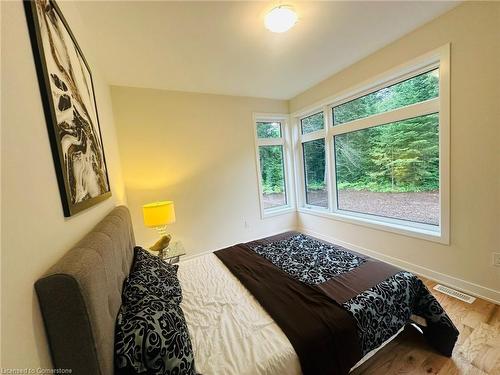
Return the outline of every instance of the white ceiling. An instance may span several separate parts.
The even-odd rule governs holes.
[[[456,2],[391,1],[387,2],[283,2],[294,6],[299,16],[298,24],[285,34],[272,34],[263,25],[264,14],[274,5],[270,2],[182,2],[101,1],[99,2],[78,2],[84,23],[94,35],[98,64],[110,84],[117,85],[222,94],[288,99],[454,7]]]

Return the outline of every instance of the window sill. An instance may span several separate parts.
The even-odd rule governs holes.
[[[263,210],[262,215],[261,214],[262,218],[263,219],[276,216],[294,212],[296,208],[288,205],[284,206]]]
[[[418,226],[405,225],[404,223],[397,223],[396,220],[390,222],[381,221],[384,219],[378,219],[374,216],[373,218],[359,215],[341,212],[331,212],[315,208],[305,207],[300,207],[297,212],[345,222],[353,224],[360,225],[374,229],[381,230],[406,236],[449,245],[449,238],[443,232],[441,228],[435,229],[430,229],[431,226],[424,225]]]

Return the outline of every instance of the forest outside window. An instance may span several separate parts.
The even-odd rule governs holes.
[[[280,213],[291,209],[288,179],[288,150],[286,142],[286,117],[271,117],[267,118],[256,118],[255,125],[256,136],[257,160],[259,176],[259,183],[261,207],[261,213],[263,217],[267,216],[271,214]]]
[[[319,112],[305,117],[300,120],[303,165],[304,169],[304,183],[305,201],[306,205],[322,208],[329,208],[328,198],[327,181],[326,156],[325,149],[324,112]]]
[[[436,68],[403,81],[380,89],[371,93],[337,106],[333,107],[333,124],[337,125],[373,115],[381,113],[428,100],[433,99],[439,96],[439,69]]]
[[[344,129],[342,133],[334,135],[336,196],[336,210],[353,212],[439,227],[440,212],[439,201],[439,112],[435,105],[414,106],[434,100],[437,101],[439,96],[439,69],[435,68],[332,108],[334,128],[342,123]],[[392,112],[399,109],[398,121],[387,122]],[[403,112],[412,105],[414,111]]]
[[[285,174],[283,152],[283,145],[261,145],[259,148],[259,155],[261,174],[262,190],[264,210],[284,206],[287,204],[287,198],[285,182]]]
[[[449,44],[373,79],[372,84],[366,82],[350,92],[341,93],[338,97],[325,102],[314,111],[296,114],[300,157],[297,158],[303,173],[297,184],[301,187],[299,211],[444,243],[449,243]]]
[[[342,210],[439,226],[439,122],[438,113],[426,115],[335,136],[335,150],[337,193],[337,209]]]

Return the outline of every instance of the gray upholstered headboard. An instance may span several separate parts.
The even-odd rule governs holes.
[[[129,272],[133,259],[134,235],[129,211],[126,207],[122,206],[116,208],[107,216],[73,248],[66,253],[45,275],[36,282],[35,287],[39,300],[55,368],[71,368],[74,375],[111,375],[114,371],[114,337],[115,321],[121,302],[122,284]]]

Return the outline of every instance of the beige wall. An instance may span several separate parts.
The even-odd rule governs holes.
[[[109,88],[100,77],[92,58],[92,41],[86,39],[85,30],[72,3],[59,2],[93,70],[97,101],[113,197],[71,218],[64,219],[51,153],[23,7],[21,1],[1,3],[1,75],[2,112],[1,116],[2,206],[2,252],[1,256],[2,276],[2,309],[1,313],[2,335],[2,367],[50,367],[50,357],[38,305],[33,286],[35,280],[86,232],[90,229],[117,204],[126,202],[109,92]]]
[[[177,222],[168,228],[177,240],[181,241],[190,255],[295,227],[296,213],[260,220],[252,116],[253,111],[263,112],[288,113],[287,101],[188,93],[147,89],[112,87],[112,97],[117,126],[128,203],[132,213],[137,242],[145,246],[151,245],[158,237],[156,231],[143,227],[141,205],[156,200],[174,200]]]
[[[410,59],[451,41],[451,245],[447,246],[431,242],[301,213],[299,217],[299,226],[315,232],[429,269],[419,269],[431,275],[500,300],[500,269],[492,266],[492,251],[500,252],[500,72],[500,3],[466,3],[431,22],[290,100],[290,111],[294,112],[317,101],[349,88]],[[438,272],[464,281],[447,278]]]
[[[73,3],[59,2],[93,69],[101,124],[114,197],[69,219],[65,219],[62,212],[23,9],[21,2],[1,2],[2,42],[1,184],[2,367],[45,367],[50,365],[47,344],[32,283],[73,244],[116,204],[125,202],[126,193],[131,208],[138,242],[147,246],[157,238],[152,230],[143,228],[140,205],[158,199],[172,199],[176,203],[177,223],[170,228],[177,240],[181,240],[191,254],[266,235],[297,226],[465,281],[465,285],[473,286],[474,283],[486,291],[500,288],[500,270],[491,266],[491,251],[500,251],[500,144],[498,67],[500,66],[499,45],[500,4],[466,3],[289,101],[194,94],[113,86],[110,94],[92,59],[92,40],[88,40],[83,26]],[[367,79],[396,65],[450,41],[452,43],[452,68],[451,69],[451,244],[448,246],[300,213],[298,221],[294,213],[261,220],[259,214],[251,112],[291,112]],[[115,113],[118,136],[115,133],[113,110]]]
[[[295,213],[263,220],[260,219],[252,121],[252,112],[288,112],[287,102],[283,101],[145,89],[112,87],[113,108],[115,113],[128,202],[131,211],[138,243],[149,247],[157,238],[157,233],[143,226],[141,206],[151,201],[168,199],[175,202],[177,222],[168,228],[177,240],[181,241],[190,254],[216,249],[231,244],[286,229],[295,227]]]

